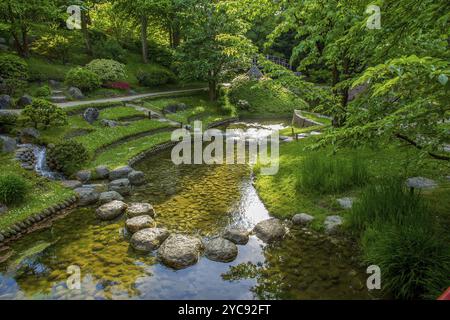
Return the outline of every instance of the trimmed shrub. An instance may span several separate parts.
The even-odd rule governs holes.
[[[144,86],[151,87],[162,85],[172,82],[174,82],[176,78],[175,74],[171,71],[163,67],[153,66],[150,68],[146,68],[145,70],[141,69],[137,72],[136,76],[138,80],[140,85]]]
[[[9,174],[0,176],[0,203],[3,203],[7,205],[15,204],[19,203],[23,201],[25,197],[29,187],[25,179],[20,176],[13,174]]]
[[[82,144],[77,142],[73,140],[69,140],[52,146],[48,148],[47,157],[47,163],[49,167],[53,170],[61,172],[68,176],[73,174],[80,169],[83,165],[89,158],[88,153],[86,149]]]
[[[78,88],[84,91],[91,91],[100,87],[101,85],[101,80],[99,76],[95,73],[91,71],[81,67],[77,67],[70,70],[67,74],[65,80],[65,84],[68,86],[73,86]]]
[[[59,107],[48,101],[41,99],[34,99],[32,103],[24,108],[22,114],[25,122],[33,124],[36,129],[40,124],[47,128],[50,126],[61,126],[67,124],[67,116],[63,109]]]
[[[303,192],[307,192],[323,194],[330,193],[338,193],[357,186],[362,186],[366,184],[369,176],[365,162],[355,154],[348,157],[339,156],[331,157],[325,152],[313,152],[306,156],[302,162],[297,183],[297,188]]]
[[[51,92],[52,94],[50,87],[48,85],[44,85],[36,90],[35,95],[36,97],[40,97],[43,98],[51,96]]]
[[[111,82],[122,80],[126,78],[125,65],[114,60],[108,59],[95,59],[90,62],[85,68],[90,71],[98,75],[102,83]]]
[[[97,43],[93,46],[93,53],[96,58],[107,59],[113,59],[122,63],[126,63],[126,50],[122,48],[122,47],[115,39],[109,39],[105,41],[101,41]]]
[[[22,87],[26,85],[26,81],[29,75],[28,72],[28,66],[24,59],[13,55],[2,55],[0,58],[0,77],[2,80],[0,83],[0,92],[12,95],[17,89]]]
[[[70,50],[70,42],[67,38],[62,35],[45,35],[33,42],[32,50],[38,54],[46,57],[52,60],[60,60],[64,64],[68,61]]]

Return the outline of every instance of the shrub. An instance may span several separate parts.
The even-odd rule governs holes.
[[[342,156],[338,157],[331,157],[325,152],[313,152],[305,157],[301,166],[297,183],[297,188],[302,191],[325,194],[326,193],[336,193],[344,191],[355,186],[361,186],[367,183],[368,177],[367,167],[364,161],[356,155],[352,155],[347,158]]]
[[[111,82],[113,83],[108,83],[104,85],[104,87],[113,89],[126,90],[130,90],[131,88],[129,83],[125,82]]]
[[[65,84],[69,86],[74,86],[84,91],[91,91],[95,89],[100,87],[101,83],[100,77],[95,73],[91,71],[81,67],[77,67],[70,70],[67,74],[65,80]]]
[[[13,174],[8,174],[0,176],[0,203],[3,203],[7,205],[20,203],[24,198],[28,190],[28,185],[26,181],[20,176]]]
[[[122,48],[122,47],[115,39],[109,39],[105,41],[101,41],[97,43],[93,46],[93,53],[96,58],[107,59],[113,59],[122,63],[126,63],[126,50]]]
[[[32,50],[38,54],[46,57],[52,60],[60,60],[64,65],[68,60],[70,49],[70,42],[67,38],[62,35],[45,35],[33,42]]]
[[[34,99],[33,102],[25,107],[22,113],[25,122],[28,122],[33,124],[35,128],[38,128],[38,125],[41,124],[46,128],[50,126],[61,126],[67,124],[67,116],[65,112],[59,107],[48,101],[41,99]]]
[[[109,59],[94,59],[90,63],[86,65],[86,69],[91,71],[99,76],[99,77],[103,83],[111,81],[118,81],[126,78],[125,65],[116,61]]]
[[[146,68],[145,70],[141,69],[137,72],[136,76],[138,80],[140,85],[150,87],[167,84],[167,83],[175,81],[175,77],[174,73],[167,69],[162,67],[153,66],[150,68]]]
[[[48,85],[44,85],[36,90],[35,95],[37,97],[41,97],[43,98],[51,96],[51,92],[52,94],[50,87]]]
[[[174,60],[174,51],[166,46],[158,44],[159,43],[154,42],[150,42],[149,44],[148,51],[148,55],[151,62],[154,62],[158,64],[168,68],[171,67]]]
[[[77,142],[73,140],[69,140],[52,146],[48,148],[47,157],[47,163],[52,170],[58,171],[63,173],[68,176],[72,175],[74,173],[81,168],[84,163],[88,160],[88,153],[86,149],[82,144]]]
[[[17,89],[25,85],[29,75],[28,72],[28,66],[24,59],[13,55],[2,55],[0,58],[0,78],[2,79],[0,82],[0,92],[12,95],[15,91]]]

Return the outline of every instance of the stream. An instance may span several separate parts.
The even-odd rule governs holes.
[[[365,286],[366,274],[359,264],[356,250],[352,243],[343,238],[331,238],[304,228],[292,227],[287,237],[282,242],[266,245],[253,235],[246,246],[238,246],[239,252],[236,260],[229,263],[213,262],[202,256],[196,265],[176,271],[166,267],[158,262],[154,254],[138,254],[131,249],[123,230],[125,218],[106,222],[99,221],[94,214],[95,208],[78,208],[63,218],[56,220],[47,228],[35,232],[13,243],[10,248],[0,252],[0,257],[9,255],[8,259],[0,264],[0,299],[242,299],[367,299],[371,298]],[[125,202],[150,202],[157,212],[156,223],[174,232],[197,235],[207,238],[218,234],[230,224],[251,230],[255,224],[271,216],[260,199],[253,185],[252,170],[246,165],[175,165],[170,161],[170,150],[147,159],[137,165],[136,169],[145,172],[148,183],[136,189],[132,196],[126,198]],[[266,123],[241,123],[232,125],[236,128],[244,128],[249,135],[259,127],[270,132],[284,127],[284,122],[270,121]],[[70,275],[67,271],[68,266],[78,266],[81,272],[81,289],[68,289],[66,282]]]

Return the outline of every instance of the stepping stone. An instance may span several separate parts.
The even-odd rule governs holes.
[[[301,213],[299,214],[295,214],[292,218],[291,220],[294,225],[306,225],[310,223],[314,220],[314,217],[305,213]]]
[[[422,189],[433,189],[437,187],[437,183],[434,180],[422,177],[413,177],[407,179],[406,184],[409,188]]]
[[[124,213],[127,207],[127,206],[124,202],[116,200],[113,201],[103,205],[96,210],[96,214],[99,219],[104,220],[112,220],[116,218]]]
[[[90,188],[81,188],[83,187],[79,188],[74,189],[74,190],[77,194],[79,198],[79,202],[80,206],[85,206],[89,205],[94,204],[98,201],[99,197],[99,195],[94,189]]]
[[[345,197],[343,198],[337,199],[337,201],[341,207],[341,208],[346,209],[351,209],[353,205],[354,199],[354,198],[349,197]]]
[[[235,260],[238,254],[238,249],[236,245],[232,242],[226,239],[218,237],[210,240],[206,242],[205,247],[205,256],[209,259],[213,261],[222,262],[230,262]]]
[[[167,266],[176,269],[182,269],[194,264],[198,261],[200,253],[203,247],[202,241],[196,237],[178,234],[172,234],[163,243],[158,250],[158,256],[163,263]]]
[[[341,225],[342,225],[343,221],[341,217],[336,215],[332,215],[327,217],[324,222],[325,230],[326,233],[329,234],[335,234],[338,230]]]
[[[254,231],[257,237],[264,241],[264,242],[269,243],[273,242],[277,240],[281,240],[286,234],[286,229],[280,220],[275,218],[270,219],[266,220],[260,222],[255,226]]]
[[[133,171],[134,170],[130,167],[128,166],[124,166],[110,171],[109,176],[109,178],[111,181],[125,178],[128,178],[129,173]]]
[[[130,181],[127,179],[117,179],[119,180],[114,180],[110,182],[109,187],[109,191],[115,191],[122,195],[123,196],[129,195],[131,192],[131,188]]]
[[[236,244],[243,245],[247,244],[249,240],[249,234],[246,230],[233,228],[227,228],[224,232],[222,236],[224,238]]]
[[[138,232],[140,230],[155,227],[155,222],[151,217],[147,215],[142,215],[144,216],[137,216],[126,220],[125,225],[128,231],[133,234],[134,233]]]
[[[80,181],[76,180],[63,180],[65,181],[61,181],[61,185],[62,185],[67,188],[72,189],[80,188],[82,185],[82,183]]]
[[[99,197],[99,202],[100,204],[104,204],[112,201],[115,200],[123,201],[124,199],[118,192],[114,191],[109,191],[105,192],[102,192]]]
[[[133,234],[131,238],[130,243],[133,248],[138,251],[145,252],[150,252],[159,248],[162,243],[168,238],[170,233],[167,229],[161,228],[149,228],[140,230]]]
[[[134,217],[144,215],[148,215],[154,218],[155,216],[155,211],[152,205],[148,203],[130,203],[126,211],[127,217],[131,218]]]

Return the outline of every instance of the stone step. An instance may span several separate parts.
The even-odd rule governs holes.
[[[67,99],[67,97],[65,96],[53,96],[50,98],[52,102],[57,102],[57,103],[61,102],[65,102]]]
[[[65,93],[61,90],[52,90],[52,94],[54,95],[63,94]]]

